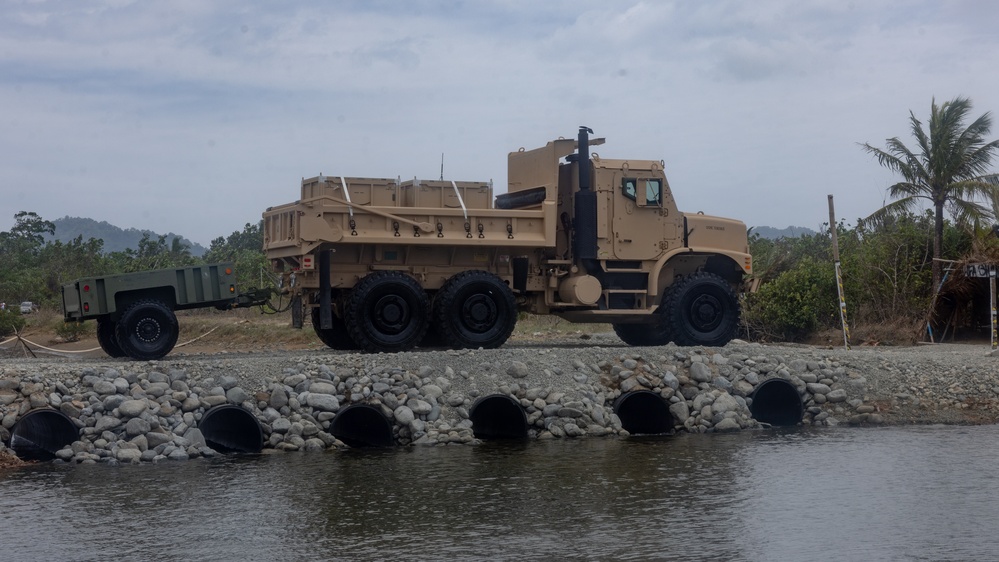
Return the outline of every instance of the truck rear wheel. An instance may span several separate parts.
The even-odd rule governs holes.
[[[682,346],[723,346],[734,337],[738,329],[740,312],[737,296],[729,283],[719,275],[706,272],[698,272],[680,280],[670,288],[665,297],[667,325],[675,343]]]
[[[632,323],[622,324],[613,324],[613,328],[617,336],[628,345],[633,346],[656,346],[665,345],[671,341],[669,331],[664,318],[659,313],[655,313],[655,323],[646,323],[636,324]]]
[[[517,312],[513,293],[501,279],[489,272],[476,270],[463,272],[451,277],[439,291],[435,301],[434,314],[434,326],[448,346],[454,348],[495,348],[501,346],[510,336],[516,324]]]
[[[360,348],[370,352],[397,352],[412,349],[420,342],[427,330],[430,307],[428,296],[414,279],[398,271],[379,271],[367,275],[355,286],[347,300],[344,320],[350,337]]]
[[[333,322],[332,328],[324,330],[320,326],[320,309],[317,307],[312,308],[311,317],[314,330],[319,339],[329,348],[339,350],[354,350],[359,348],[349,336],[346,326],[343,320],[334,314],[332,317]]]
[[[159,300],[141,300],[128,307],[117,324],[116,331],[117,342],[124,354],[132,358],[142,360],[153,360],[161,358],[171,351],[176,343],[179,332],[177,320],[172,310]]]
[[[102,349],[109,357],[116,358],[124,357],[126,355],[117,342],[116,335],[116,323],[106,317],[97,318],[97,327],[96,331],[98,343]]]

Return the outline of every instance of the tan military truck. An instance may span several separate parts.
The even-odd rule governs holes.
[[[606,159],[589,150],[605,140],[589,138],[590,129],[581,126],[577,139],[557,139],[540,148],[508,154],[508,192],[493,199],[491,183],[320,176],[302,180],[302,199],[264,212],[264,251],[276,269],[291,281],[284,286],[299,302],[293,309],[295,327],[301,327],[307,314],[318,336],[331,348],[391,352],[431,344],[457,348],[497,348],[509,338],[520,311],[557,315],[574,322],[611,322],[617,335],[629,345],[725,345],[737,332],[740,311],[737,292],[752,267],[745,224],[737,220],[679,212],[660,160]]]

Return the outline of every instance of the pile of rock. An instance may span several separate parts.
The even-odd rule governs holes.
[[[14,452],[10,450],[0,441],[0,469],[23,465],[25,463],[19,459]]]
[[[882,423],[875,406],[863,402],[866,378],[832,360],[787,360],[777,355],[752,355],[733,349],[701,350],[667,347],[653,361],[636,350],[611,357],[598,358],[550,353],[520,360],[494,352],[483,363],[475,352],[422,354],[442,359],[436,365],[386,366],[368,356],[334,355],[286,364],[277,378],[264,379],[258,390],[243,388],[244,377],[228,374],[216,375],[219,365],[186,364],[184,369],[164,363],[129,363],[100,369],[84,368],[77,375],[49,377],[36,373],[0,381],[0,438],[7,442],[16,420],[38,408],[56,408],[70,418],[79,430],[80,439],[56,454],[61,459],[72,462],[177,460],[215,455],[198,426],[209,409],[223,405],[237,405],[254,416],[261,426],[266,449],[316,451],[345,446],[331,432],[331,425],[340,410],[356,403],[376,407],[392,424],[393,439],[400,444],[470,443],[475,440],[470,410],[478,398],[497,393],[517,400],[526,414],[530,437],[540,439],[628,434],[612,406],[624,392],[654,391],[667,402],[676,430],[692,432],[725,431],[759,427],[750,410],[754,389],[773,376],[792,382],[803,400],[805,424]],[[374,356],[382,361],[403,356]]]

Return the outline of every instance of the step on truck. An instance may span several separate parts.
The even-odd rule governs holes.
[[[179,328],[174,311],[210,307],[224,310],[265,304],[272,293],[271,289],[262,290],[252,289],[240,292],[237,288],[233,265],[229,263],[203,265],[83,278],[62,286],[64,320],[81,322],[92,319],[97,321],[97,339],[102,349],[111,357],[129,357],[142,360],[160,359],[172,350],[178,338]]]
[[[301,328],[308,317],[319,338],[331,348],[395,352],[428,345],[455,348],[494,348],[502,345],[513,331],[519,312],[557,315],[570,321],[611,323],[617,335],[629,345],[723,345],[733,338],[739,326],[739,289],[752,268],[745,223],[736,220],[679,211],[661,160],[609,159],[589,151],[605,140],[589,138],[592,131],[582,126],[576,139],[559,139],[533,150],[521,149],[508,155],[508,190],[493,200],[491,182],[426,181],[320,175],[302,180],[300,200],[264,211],[264,251],[276,271],[290,281],[283,286],[292,298],[292,325]]]

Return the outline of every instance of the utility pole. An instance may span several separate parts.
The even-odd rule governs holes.
[[[830,220],[829,221],[833,252],[836,281],[839,301],[839,306],[841,322],[843,332],[845,349],[850,350],[849,329],[847,319],[845,298],[842,279],[840,259],[838,246],[837,231],[833,199],[833,195],[829,194],[828,199],[829,212]]]

